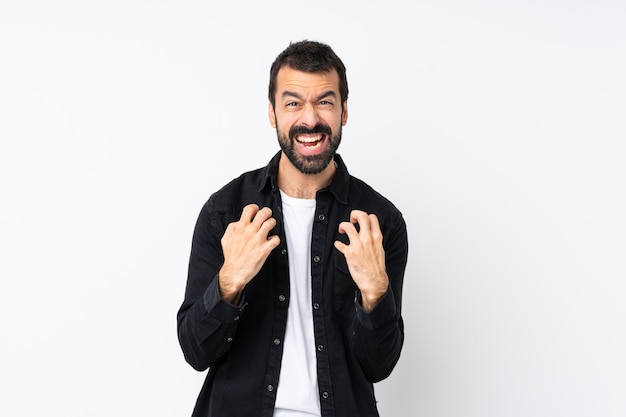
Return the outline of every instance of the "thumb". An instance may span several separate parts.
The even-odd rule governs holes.
[[[345,249],[348,245],[338,240],[337,239],[334,243],[335,248],[341,252],[343,255]]]

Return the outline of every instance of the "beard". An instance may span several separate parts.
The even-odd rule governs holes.
[[[318,123],[311,129],[301,126],[294,126],[290,129],[288,138],[277,129],[278,140],[282,151],[297,169],[304,174],[319,174],[326,168],[333,159],[341,141],[342,131],[341,124],[337,133],[333,134],[332,130],[327,124]],[[295,136],[301,134],[315,134],[321,133],[326,135],[328,142],[325,149],[319,155],[302,155],[297,152],[294,145],[295,141]]]

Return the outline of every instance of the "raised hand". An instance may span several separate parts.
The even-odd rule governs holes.
[[[276,221],[272,216],[272,210],[268,207],[260,208],[255,204],[244,206],[240,219],[229,224],[221,240],[222,249],[224,254],[224,262],[219,273],[219,287],[222,298],[233,304],[238,304],[244,287],[257,275],[271,251],[279,245],[281,239],[275,235],[268,237],[269,232],[275,227]]]
[[[360,210],[353,210],[350,214],[350,221],[339,223],[339,232],[347,235],[349,241],[347,245],[340,241],[335,241],[334,245],[345,257],[352,278],[361,292],[363,308],[367,311],[371,311],[375,305],[386,292],[389,284],[389,279],[386,272],[385,255],[382,243],[383,237],[377,216]],[[356,223],[360,227],[357,232]]]

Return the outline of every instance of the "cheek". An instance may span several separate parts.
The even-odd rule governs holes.
[[[288,133],[290,129],[294,124],[297,120],[292,117],[289,117],[289,115],[282,115],[276,118],[275,126],[279,131],[283,132]]]
[[[335,130],[340,129],[344,124],[343,117],[342,119],[341,115],[336,115],[338,116],[333,116],[332,119],[330,118],[326,120],[326,123],[330,126]]]

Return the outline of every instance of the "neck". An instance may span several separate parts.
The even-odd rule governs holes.
[[[311,199],[315,199],[317,191],[327,187],[331,182],[336,170],[336,165],[333,160],[320,174],[305,174],[301,172],[294,166],[291,163],[285,155],[282,155],[279,163],[278,176],[278,185],[281,191],[294,198]]]

